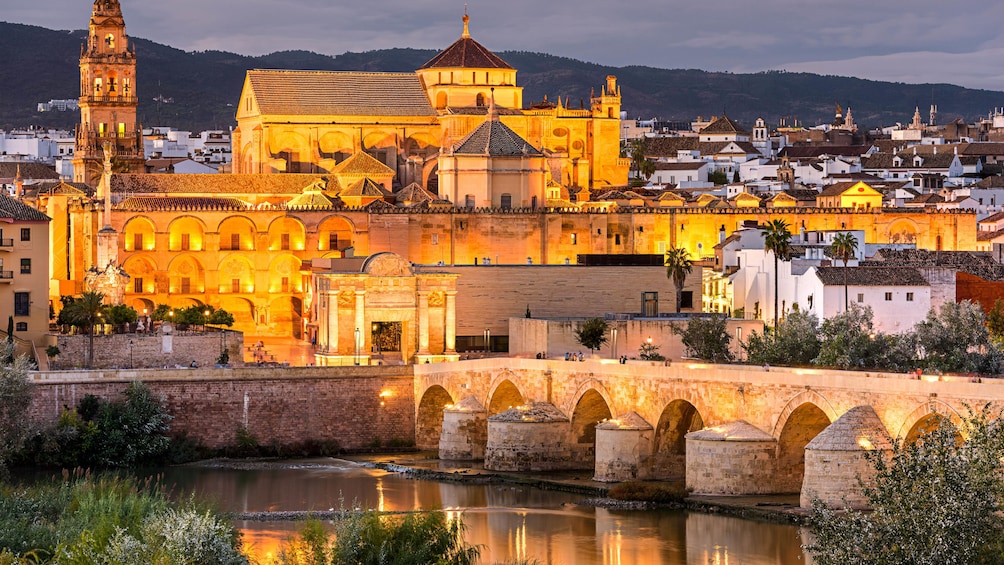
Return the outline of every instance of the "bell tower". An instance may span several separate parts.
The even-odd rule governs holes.
[[[82,45],[79,65],[81,90],[79,103],[81,114],[81,121],[77,129],[74,159],[74,181],[97,185],[104,167],[104,143],[110,143],[115,162],[115,172],[139,173],[144,171],[144,153],[142,131],[137,121],[136,66],[135,53],[128,39],[119,0],[94,0],[87,41]]]

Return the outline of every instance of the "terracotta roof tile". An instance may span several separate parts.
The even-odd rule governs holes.
[[[395,171],[372,156],[365,152],[357,152],[334,167],[333,173],[337,174],[352,175],[394,175]]]
[[[729,134],[733,133],[744,134],[749,134],[749,131],[745,129],[733,120],[724,115],[723,115],[712,122],[700,131],[701,134]]]
[[[454,146],[452,150],[453,154],[472,155],[515,156],[543,156],[542,152],[530,144],[502,122],[494,120],[487,120]]]
[[[326,115],[427,116],[431,118],[436,116],[418,76],[413,73],[373,73],[317,71],[251,70],[247,74],[250,86],[262,114],[293,114],[311,116]]]
[[[332,175],[321,176],[310,174],[273,174],[269,175],[247,174],[188,175],[180,174],[117,174],[112,176],[111,183],[112,193],[126,195],[161,194],[167,193],[193,195],[218,194],[238,195],[243,194],[299,194],[320,179],[326,182],[326,192],[337,192],[339,188],[338,180]]]
[[[846,268],[846,280],[848,285],[859,286],[929,286],[928,281],[914,268],[899,266],[895,267],[887,266],[859,266]],[[843,286],[845,274],[844,267],[817,267],[816,272],[819,279],[826,285],[834,285]]]
[[[0,219],[6,219],[16,221],[29,221],[33,222],[42,221],[50,221],[49,217],[38,210],[19,201],[5,194],[0,193]]]
[[[462,37],[439,53],[423,65],[420,69],[441,68],[514,69],[509,64],[473,39],[469,37]]]
[[[249,210],[252,205],[239,199],[228,197],[186,197],[130,197],[115,205],[116,210],[139,211],[199,210]]]
[[[41,163],[29,162],[0,162],[0,179],[12,179],[16,178],[18,168],[20,168],[21,178],[27,180],[37,180],[42,179],[59,180],[60,176],[54,169]]]

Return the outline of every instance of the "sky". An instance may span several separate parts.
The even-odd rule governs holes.
[[[909,83],[949,83],[969,87],[1004,91],[1004,15],[987,0],[848,0],[838,3],[815,0],[631,0],[493,0],[468,0],[472,36],[493,51],[519,50],[542,52],[617,67],[631,65],[738,72],[774,70],[800,71]],[[121,0],[128,34],[186,50],[220,50],[255,56],[282,50],[307,50],[329,55],[397,47],[442,49],[460,36],[465,3],[423,0]],[[88,23],[92,2],[88,0],[48,0],[39,3],[4,0],[0,20],[58,29],[83,29]]]

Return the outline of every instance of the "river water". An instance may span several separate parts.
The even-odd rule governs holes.
[[[322,459],[241,469],[195,466],[166,468],[162,481],[180,495],[192,491],[214,500],[221,511],[236,512],[295,511],[325,511],[356,506],[383,511],[443,510],[464,520],[467,542],[482,545],[482,563],[487,565],[519,558],[535,559],[543,565],[791,565],[808,562],[800,547],[802,540],[797,527],[701,513],[668,510],[648,511],[611,510],[576,505],[584,496],[509,484],[482,485],[418,480],[344,460]],[[299,528],[296,522],[237,521],[237,525],[244,533],[244,542],[251,554],[265,559]]]

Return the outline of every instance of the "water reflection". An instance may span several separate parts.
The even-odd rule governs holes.
[[[582,496],[511,485],[476,485],[419,481],[337,460],[324,460],[312,465],[280,466],[250,470],[193,467],[167,469],[164,480],[183,493],[193,490],[214,497],[221,510],[244,512],[297,510],[325,510],[353,505],[386,511],[446,509],[450,517],[463,516],[469,542],[483,546],[483,564],[519,559],[535,559],[546,565],[794,565],[808,562],[800,549],[801,540],[797,527],[762,523],[722,516],[672,511],[619,511],[576,506]],[[245,542],[261,557],[278,550],[279,544],[297,531],[296,522],[241,522],[236,525],[245,532]]]

